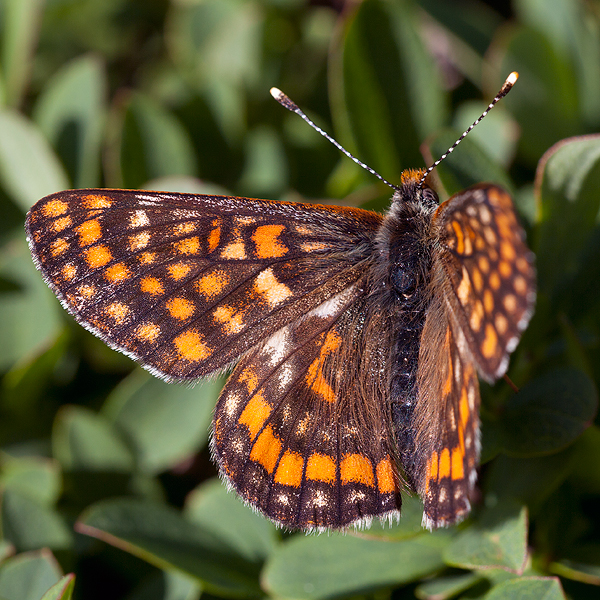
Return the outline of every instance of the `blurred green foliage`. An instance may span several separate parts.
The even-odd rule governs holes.
[[[599,0],[514,0],[511,8],[473,0],[366,0],[362,2],[275,0],[4,0],[0,1],[0,520],[0,598],[10,600],[86,598],[170,600],[205,598],[454,598],[597,598],[600,573],[600,431],[596,417],[600,373],[600,139],[600,41]],[[336,198],[347,204],[383,209],[391,193],[268,96],[270,86],[280,87],[341,142],[389,180],[398,181],[402,168],[423,166],[439,156],[478,115],[512,69],[522,76],[512,92],[436,172],[441,197],[483,180],[504,184],[512,192],[538,262],[539,290],[536,313],[511,362],[509,375],[522,390],[515,394],[505,382],[483,388],[483,462],[474,514],[463,525],[431,534],[420,529],[420,501],[407,497],[400,525],[358,534],[309,536],[281,532],[225,492],[210,461],[205,443],[220,382],[202,383],[193,388],[157,381],[84,331],[65,314],[32,265],[23,234],[24,212],[42,196],[68,187],[139,187],[291,199]]]

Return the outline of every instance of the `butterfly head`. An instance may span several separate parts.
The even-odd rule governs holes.
[[[439,198],[433,189],[425,182],[423,182],[423,176],[425,173],[425,169],[407,169],[401,173],[401,185],[397,187],[392,198],[392,210],[403,205],[416,205],[419,209],[429,213],[438,207],[439,203]]]

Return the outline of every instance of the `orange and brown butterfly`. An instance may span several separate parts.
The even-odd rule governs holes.
[[[479,455],[479,388],[477,374],[492,382],[505,372],[508,359],[532,313],[535,291],[534,265],[508,193],[493,185],[477,185],[441,203],[424,181],[429,171],[405,171],[385,216],[361,209],[221,196],[117,190],[75,190],[54,194],[39,201],[27,215],[26,229],[34,261],[63,306],[86,328],[166,381],[191,381],[235,366],[215,408],[212,449],[224,479],[248,503],[280,525],[291,528],[341,528],[399,515],[403,488],[415,489],[424,501],[423,525],[432,528],[457,522],[469,512]],[[278,100],[295,111],[295,106],[282,93]]]

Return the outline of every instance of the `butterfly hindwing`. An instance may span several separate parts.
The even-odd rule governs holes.
[[[241,360],[224,388],[215,413],[213,443],[214,454],[227,480],[245,500],[282,525],[294,528],[340,528],[356,522],[368,522],[373,516],[400,515],[400,480],[392,457],[393,449],[385,407],[371,396],[360,393],[361,386],[355,384],[360,362],[360,351],[351,343],[360,337],[355,319],[361,292],[356,284],[277,332],[272,337]]]
[[[171,379],[195,379],[228,366],[260,341],[353,283],[360,274],[359,264],[369,253],[370,237],[379,224],[380,216],[357,209],[320,206],[239,198],[115,190],[76,190],[53,195],[39,201],[29,214],[26,226],[33,254],[48,283],[75,318],[110,345],[129,354],[156,373]]]

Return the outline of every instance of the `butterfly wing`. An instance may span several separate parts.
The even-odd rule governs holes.
[[[409,474],[424,502],[424,524],[431,528],[458,522],[469,512],[479,456],[479,387],[476,370],[488,381],[496,380],[506,369],[508,359],[531,315],[535,296],[535,277],[531,254],[523,242],[524,234],[517,221],[511,200],[507,193],[495,186],[479,185],[456,195],[438,208],[432,219],[432,238],[437,241],[431,272],[432,301],[429,307],[421,339],[418,376],[418,397],[414,414],[414,459],[407,462],[412,470]]]
[[[514,349],[532,314],[535,300],[535,273],[532,254],[525,244],[523,231],[517,220],[510,195],[499,187],[483,184],[457,194],[439,208],[434,217],[433,226],[441,247],[439,260],[445,276],[442,287],[455,330],[461,330],[480,375],[490,383],[506,372],[509,355]]]
[[[75,190],[52,195],[41,200],[29,211],[26,227],[32,255],[50,287],[77,321],[113,347],[128,354],[158,375],[168,379],[194,379],[224,368],[285,325],[351,285],[361,274],[360,262],[370,255],[371,239],[380,223],[379,215],[357,209],[257,200],[242,198],[116,190]]]
[[[357,383],[363,368],[360,349],[364,344],[364,332],[360,323],[365,307],[360,284],[348,288],[274,334],[263,344],[246,355],[237,366],[224,389],[216,409],[212,442],[214,454],[226,479],[246,501],[280,524],[292,528],[312,529],[345,527],[351,524],[368,523],[372,517],[399,516],[400,503],[400,480],[395,466],[389,429],[390,417],[385,411],[387,405]]]

